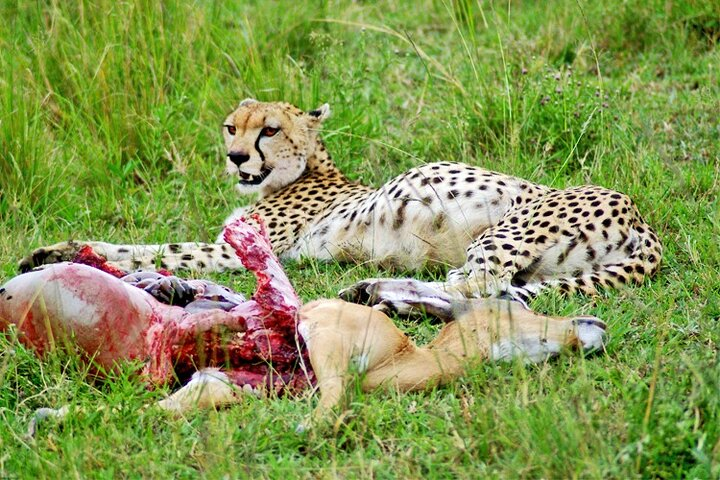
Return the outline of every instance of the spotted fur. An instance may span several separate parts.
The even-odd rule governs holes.
[[[631,282],[639,282],[658,269],[662,248],[655,233],[644,221],[632,201],[624,194],[593,185],[557,190],[518,178],[459,163],[441,162],[415,167],[376,189],[349,181],[336,167],[318,135],[321,123],[330,113],[327,105],[307,113],[287,103],[264,103],[248,99],[226,118],[223,129],[227,152],[227,173],[236,178],[238,191],[243,194],[258,193],[259,199],[248,207],[237,209],[226,221],[256,213],[263,219],[274,249],[281,258],[311,257],[326,260],[361,262],[372,261],[413,270],[429,264],[451,267],[446,282],[431,287],[463,296],[508,294],[517,298],[528,298],[547,286],[556,286],[567,291],[595,292],[598,287],[612,287]],[[236,270],[242,268],[225,244],[114,245],[96,242],[62,243],[37,250],[21,263],[21,268],[71,258],[79,245],[88,243],[118,266],[130,269],[155,269]],[[378,293],[377,283],[366,283],[345,294],[350,298],[367,297],[368,289]]]

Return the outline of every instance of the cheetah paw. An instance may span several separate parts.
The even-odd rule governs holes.
[[[36,249],[29,255],[20,260],[18,264],[18,268],[21,273],[27,272],[43,265],[64,262],[73,260],[85,243],[69,241],[59,243],[49,246]]]

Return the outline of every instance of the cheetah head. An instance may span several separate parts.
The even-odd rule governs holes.
[[[237,175],[237,189],[242,195],[257,192],[264,196],[276,191],[296,181],[306,170],[309,158],[313,155],[318,142],[318,132],[321,122],[330,115],[329,105],[325,104],[316,110],[305,112],[287,103],[265,103],[250,98],[241,102],[238,108],[227,117],[224,123],[223,131],[227,152],[227,173],[233,176]]]

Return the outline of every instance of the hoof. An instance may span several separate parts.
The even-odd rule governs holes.
[[[581,317],[573,320],[577,337],[581,347],[584,351],[589,353],[603,349],[607,338],[606,330],[607,326],[603,321],[595,317]]]
[[[26,436],[29,438],[34,438],[37,432],[39,424],[44,422],[48,418],[53,418],[61,420],[68,414],[69,410],[68,406],[64,406],[58,409],[48,408],[40,408],[35,411],[28,425]]]

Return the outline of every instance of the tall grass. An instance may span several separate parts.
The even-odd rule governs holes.
[[[507,2],[458,0],[355,2],[168,2],[122,1],[35,2],[0,0],[0,168],[0,281],[15,275],[15,262],[33,248],[73,237],[125,242],[214,239],[230,209],[250,199],[237,199],[222,173],[221,120],[243,97],[289,101],[309,110],[327,101],[334,109],[324,135],[337,163],[351,178],[376,185],[411,166],[435,160],[458,160],[560,187],[590,182],[629,192],[666,246],[661,274],[644,285],[589,298],[542,295],[533,307],[556,314],[590,313],[609,321],[611,337],[606,354],[586,359],[571,353],[532,368],[518,364],[477,366],[463,381],[442,389],[408,395],[351,392],[336,425],[301,436],[290,433],[313,406],[313,398],[254,400],[222,412],[201,412],[179,420],[142,408],[165,392],[147,392],[130,377],[130,369],[103,383],[88,382],[86,372],[71,355],[40,361],[10,338],[0,341],[0,477],[208,476],[399,477],[717,477],[720,473],[718,318],[720,314],[720,204],[719,55],[720,9],[715,3],[692,0],[607,3],[564,0]],[[308,262],[286,266],[303,299],[335,296],[338,286],[381,273],[365,267]],[[33,441],[23,436],[34,408],[68,403],[76,412],[63,424],[44,424]],[[213,275],[215,279],[248,292],[253,282],[244,275]],[[437,326],[399,321],[414,337],[430,339]]]

